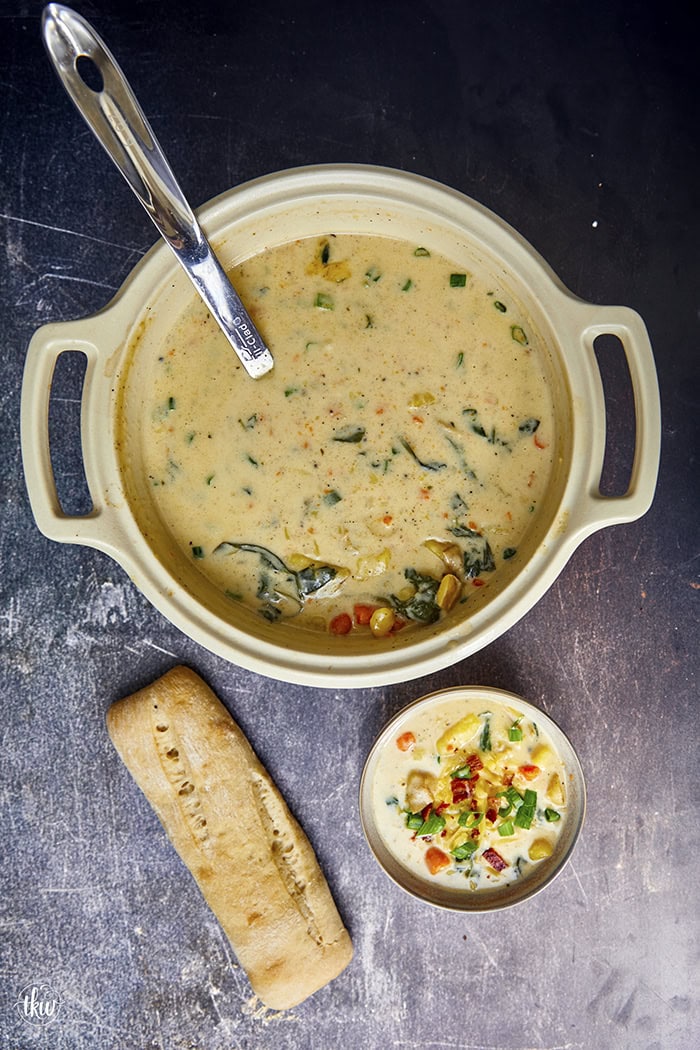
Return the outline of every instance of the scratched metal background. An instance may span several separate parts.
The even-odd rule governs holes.
[[[468,1048],[472,1050],[678,1050],[700,1045],[698,1006],[698,523],[699,197],[697,15],[663,3],[431,0],[278,3],[86,2],[78,4],[119,57],[193,203],[198,204],[245,179],[288,166],[327,161],[370,162],[416,171],[464,191],[501,215],[529,239],[575,292],[592,302],[629,304],[647,321],[658,363],[664,413],[662,466],[655,505],[640,523],[606,530],[585,542],[551,591],[519,625],[478,655],[425,681],[359,692],[294,688],[238,670],[186,639],[150,607],[117,566],[99,552],[45,541],[32,523],[19,460],[19,393],[26,344],[37,325],[93,313],[105,304],[155,238],[152,227],[63,94],[41,50],[38,3],[0,2],[0,16],[1,448],[2,453],[0,763],[0,1041],[3,1048],[225,1050],[236,1048]],[[589,817],[573,862],[549,891],[512,913],[464,918],[428,909],[402,895],[374,866],[358,826],[356,796],[362,760],[385,718],[428,687],[484,682],[521,692],[558,718],[578,746],[589,784]],[[110,701],[141,686],[181,660],[206,676],[245,729],[313,842],[356,946],[355,962],[339,979],[297,1009],[280,1017],[260,1009],[218,928],[108,742],[103,719]],[[86,508],[77,437],[81,369],[64,356],[55,381],[52,417],[56,473],[66,506]],[[629,451],[630,396],[623,369],[606,365],[612,451],[606,482],[624,485]],[[31,1028],[14,1010],[22,988],[43,978],[60,997],[60,1014],[48,1029]]]

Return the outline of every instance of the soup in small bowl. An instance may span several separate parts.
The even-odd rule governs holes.
[[[367,758],[360,789],[360,810],[364,831],[374,855],[387,874],[406,891],[436,906],[465,911],[488,911],[519,903],[542,889],[562,870],[576,843],[585,815],[585,786],[581,767],[570,741],[550,717],[521,698],[501,690],[479,687],[456,687],[425,696],[398,713],[383,730]]]

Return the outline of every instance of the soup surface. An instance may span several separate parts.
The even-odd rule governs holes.
[[[289,243],[252,257],[232,271],[232,279],[275,357],[274,371],[255,382],[246,377],[205,306],[196,299],[177,320],[159,352],[144,438],[144,455],[157,510],[176,541],[206,576],[233,600],[246,603],[270,621],[295,615],[302,625],[341,634],[363,629],[381,635],[435,621],[494,577],[501,565],[514,557],[537,509],[552,468],[553,414],[542,347],[505,292],[419,245],[377,236],[334,235]]]
[[[400,863],[423,878],[435,879],[449,887],[476,891],[504,885],[528,874],[536,864],[551,855],[566,818],[568,785],[565,767],[548,733],[521,710],[489,699],[452,699],[426,707],[403,724],[398,737],[387,743],[377,763],[372,794],[376,822],[386,846]]]

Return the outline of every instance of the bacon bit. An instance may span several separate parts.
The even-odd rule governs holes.
[[[433,807],[431,802],[425,806],[421,812],[421,816],[424,822],[427,821],[431,813]]]
[[[375,414],[379,415],[383,414],[385,410],[384,407],[380,407],[375,410]]]
[[[482,855],[489,865],[499,872],[504,870],[509,865],[494,848],[489,848],[484,851]]]
[[[512,521],[512,513],[509,511],[507,511],[505,516],[508,521]]]
[[[473,521],[469,521],[468,526],[472,531],[479,532],[479,530],[477,524]]]
[[[467,780],[460,778],[453,778],[451,782],[452,800],[455,805],[466,800],[472,793],[472,786]]]
[[[448,807],[448,802],[441,802],[434,808],[435,814],[441,815]]]
[[[483,762],[478,754],[472,753],[466,760],[465,764],[468,765],[472,773],[475,774],[484,768]]]
[[[393,522],[393,516],[389,514],[386,514],[382,519],[383,523],[388,526],[389,525]]]
[[[505,786],[507,787],[511,786],[514,778],[514,773],[504,773],[502,779]]]
[[[418,424],[419,424],[423,425],[424,421],[423,417],[416,415],[412,416],[412,421]]]
[[[533,437],[534,442],[535,446],[539,449],[545,449],[547,446],[547,442],[541,442],[538,437],[536,432]]]
[[[489,822],[494,823],[496,822],[498,815],[498,804],[496,800],[489,798],[487,802],[488,806],[486,813],[486,818]]]
[[[339,635],[344,635],[349,633],[352,628],[352,620],[348,613],[340,613],[330,621],[329,629],[332,634]]]
[[[396,744],[399,750],[403,752],[407,752],[413,748],[416,742],[414,734],[408,731],[399,736],[396,740]]]
[[[530,781],[536,779],[540,772],[540,769],[537,765],[529,764],[520,766],[518,772],[526,779]]]
[[[357,604],[354,606],[353,613],[354,619],[356,624],[365,626],[369,624],[373,613],[378,608],[377,606],[361,604]]]
[[[446,853],[437,847],[432,846],[426,852],[425,857],[425,861],[429,871],[433,876],[450,865],[450,858]]]
[[[484,586],[484,581],[481,579],[477,577],[477,578],[472,579],[472,585],[476,587],[480,587]]]
[[[424,488],[420,488],[420,497],[425,500],[430,499],[431,494],[430,489]]]

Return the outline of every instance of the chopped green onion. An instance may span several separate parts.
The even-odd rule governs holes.
[[[515,817],[515,822],[516,826],[526,829],[530,828],[535,815],[537,800],[537,793],[530,789],[526,789],[523,799],[523,802],[518,811]]]
[[[316,296],[314,302],[314,306],[320,309],[327,310],[334,310],[334,303],[332,297],[325,293],[319,292]]]
[[[466,764],[459,767],[450,774],[451,779],[471,779],[474,774],[470,765]]]
[[[171,397],[168,398],[168,404],[167,402],[168,411],[173,411],[176,407],[176,402],[175,398],[171,396]]]
[[[457,366],[458,368],[462,367],[464,360],[464,354],[465,353],[461,352],[457,355]]]
[[[550,808],[546,808],[544,812],[545,812],[545,817],[548,822],[555,822],[561,819],[561,814],[555,810]]]
[[[331,506],[341,501],[342,497],[336,490],[332,490],[326,493],[325,492],[323,499],[325,504]]]
[[[501,837],[511,836],[515,833],[513,821],[509,820],[504,822],[498,826],[498,832]],[[517,824],[517,817],[516,822]]]
[[[490,729],[490,719],[487,717],[482,730],[479,747],[483,751],[491,751],[492,747]]]
[[[505,305],[501,301],[495,300],[493,306],[500,312],[505,313],[507,309]]]
[[[414,256],[419,257],[430,257],[430,252],[426,248],[422,247],[417,247],[414,252]]]
[[[528,345],[528,339],[526,334],[522,327],[518,325],[513,325],[511,328],[512,339],[521,345],[526,346]]]
[[[452,850],[451,853],[455,860],[460,861],[466,860],[474,854],[478,847],[478,842],[474,840],[468,840],[463,843]]]
[[[411,830],[417,830],[423,826],[423,818],[421,813],[408,813],[406,819],[406,826]]]
[[[192,546],[192,555],[195,559],[199,559],[204,558],[204,549],[200,546]]]
[[[466,285],[467,277],[466,273],[452,273],[450,276],[450,287],[456,288],[457,287],[465,287]]]
[[[407,291],[411,288],[413,283],[411,279],[409,278],[408,278],[402,287],[401,291]]]
[[[375,266],[371,266],[365,273],[365,285],[368,286],[369,284],[378,282],[382,278],[382,273]]]
[[[503,550],[503,556],[504,560],[508,560],[515,556],[517,552],[516,548],[509,547]]]
[[[513,742],[517,741],[521,741],[523,738],[523,734],[519,724],[520,718],[513,722],[513,723],[509,729],[509,735],[508,733],[509,741]]]
[[[328,263],[330,254],[330,246],[328,241],[324,241],[321,253],[321,261],[324,266]]]
[[[431,810],[429,816],[417,830],[417,836],[421,837],[433,835],[440,831],[445,827],[446,821],[442,816],[435,812],[435,810]]]

